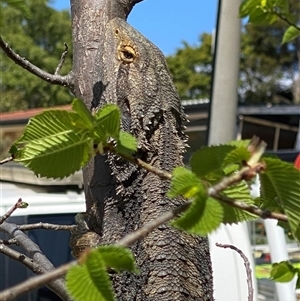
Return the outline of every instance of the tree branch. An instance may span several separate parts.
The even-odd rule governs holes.
[[[33,277],[17,285],[11,287],[1,292],[0,293],[0,300],[6,301],[8,300],[12,300],[16,298],[24,293],[40,287],[50,282],[54,282],[57,278],[61,277],[67,272],[69,268],[76,264],[76,260],[67,264],[63,265],[58,268],[51,271],[46,274],[41,275]],[[71,300],[73,299],[68,299]]]
[[[20,230],[25,231],[36,229],[53,230],[66,230],[68,231],[72,230],[75,226],[76,225],[63,225],[46,223],[38,222],[40,223],[30,224],[19,225],[15,226]]]
[[[13,207],[9,209],[7,213],[6,213],[1,217],[0,218],[0,225],[7,219],[8,219],[15,210],[19,208],[25,208],[29,205],[25,202],[24,203],[20,197],[19,200],[15,203]]]
[[[53,270],[54,266],[52,264],[37,245],[25,234],[20,230],[16,228],[18,227],[14,224],[3,222],[0,226],[0,231],[6,232],[14,237],[20,246],[22,246],[28,253],[30,258],[36,262],[40,267],[42,269],[46,272]],[[47,287],[50,289],[62,299],[68,301],[72,300],[69,295],[65,287],[63,279],[58,279],[52,282],[47,282]]]
[[[59,73],[64,63],[66,56],[68,52],[68,45],[65,43],[64,42],[65,47],[65,51],[62,53],[60,61],[55,71],[54,75],[60,74]]]
[[[240,202],[220,194],[212,194],[211,196],[221,202],[225,203],[230,206],[234,207],[238,209],[246,211],[262,218],[263,219],[268,219],[266,218],[275,219],[281,221],[288,222],[288,219],[286,215],[281,213],[273,212],[267,210],[263,210],[259,208],[252,205],[249,205],[243,202]]]
[[[296,24],[290,21],[290,20],[280,13],[278,13],[275,9],[271,9],[271,11],[270,12],[276,15],[276,16],[287,24],[291,26],[292,26],[299,31],[300,31],[300,27]]]
[[[8,45],[2,38],[0,35],[0,46],[6,55],[17,64],[23,68],[27,70],[41,79],[52,84],[55,84],[67,87],[72,90],[73,84],[72,72],[71,72],[67,75],[63,76],[56,74],[51,74],[41,69],[30,62],[13,51]]]
[[[2,243],[0,243],[0,253],[4,254],[10,258],[21,263],[31,270],[35,273],[37,274],[41,274],[45,272],[40,266],[39,264],[38,264],[33,260],[27,256],[26,255],[14,250]]]
[[[0,165],[2,165],[9,162],[13,161],[14,158],[12,156],[7,158],[6,158],[0,161]]]
[[[234,250],[239,253],[242,258],[243,259],[246,270],[247,277],[248,293],[248,301],[253,301],[253,292],[254,292],[252,280],[250,263],[248,259],[242,251],[233,245],[216,243],[216,246],[224,248],[230,248]]]

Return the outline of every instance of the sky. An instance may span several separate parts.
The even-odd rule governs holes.
[[[165,55],[172,55],[177,49],[182,47],[182,42],[185,41],[194,46],[199,44],[199,37],[202,32],[212,33],[216,26],[217,8],[217,0],[157,0],[146,0],[136,5],[135,5],[127,21],[161,49]],[[51,6],[58,10],[70,8],[70,0],[53,0]]]

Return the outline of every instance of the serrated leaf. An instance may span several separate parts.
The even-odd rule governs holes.
[[[170,189],[167,194],[167,196],[172,198],[177,196],[182,195],[187,198],[191,198],[193,197],[201,191],[206,193],[206,190],[200,182],[196,175],[194,173],[187,169],[183,167],[178,167],[173,170],[172,174],[172,178],[171,182]]]
[[[283,262],[273,264],[272,267],[270,274],[270,279],[277,282],[287,282],[291,281],[294,277],[296,273],[295,268],[287,261],[281,261]]]
[[[127,248],[116,246],[111,245],[109,246],[101,246],[96,249],[99,253],[101,256],[106,267],[112,268],[116,270],[117,272],[124,271],[124,270],[137,273],[138,271],[137,267],[135,263],[134,257],[131,251]]]
[[[106,140],[110,137],[111,137],[116,140],[120,139],[119,138],[120,124],[120,112],[119,108],[115,105],[111,104],[107,104],[109,105],[106,105],[95,113],[96,122],[95,123],[95,127],[94,131],[95,137],[100,139],[100,142],[106,142]]]
[[[209,181],[215,181],[219,179],[224,176],[223,170],[222,169],[222,165],[228,153],[235,149],[235,147],[230,145],[223,145],[217,146],[205,147],[201,149],[194,153],[194,154],[191,158],[190,163],[192,171],[200,178],[204,178]]]
[[[37,174],[43,177],[61,178],[68,176],[81,168],[89,160],[91,155],[90,151],[91,147],[90,145],[92,140],[87,130],[82,130],[74,128],[70,115],[76,113],[59,110],[49,110],[31,118],[20,139],[16,142],[16,146],[26,146],[20,151],[18,151],[15,157],[15,161],[20,163],[29,168]]]
[[[300,30],[298,29],[294,26],[289,26],[287,30],[285,32],[282,39],[282,44],[286,43],[297,38],[299,35],[300,37]]]
[[[85,129],[93,129],[95,120],[91,113],[87,108],[81,99],[74,99],[72,103],[72,109],[78,114],[78,118],[74,119],[73,121],[77,127]],[[74,113],[72,116],[76,116]]]
[[[95,287],[97,288],[99,293],[103,296],[103,300],[109,301],[113,301],[115,299],[112,287],[112,285],[105,267],[105,263],[101,255],[98,251],[99,250],[93,250],[89,252],[86,262],[87,269]]]
[[[275,158],[264,158],[266,165],[266,171],[260,174],[261,192],[263,200],[263,204],[262,207],[266,209],[273,208],[282,208],[285,214],[287,215],[291,230],[295,238],[299,241],[300,239],[300,214],[299,216],[300,208],[300,170],[298,170],[291,164]]]
[[[204,236],[212,232],[218,228],[222,221],[223,217],[223,208],[219,202],[211,198],[207,198],[206,194],[201,193],[197,195],[197,196],[188,209],[184,214],[173,222],[172,221],[172,225],[187,232],[192,234],[196,234]]]
[[[223,194],[229,198],[242,202],[243,202],[249,205],[255,205],[254,199],[251,196],[250,191],[247,184],[243,181],[233,186],[229,187],[223,191]],[[230,224],[257,219],[257,216],[247,212],[248,211],[241,210],[233,207],[226,204],[222,203],[223,209],[224,207],[224,212],[223,223],[226,224]]]
[[[68,290],[73,297],[77,301],[113,301],[114,299],[113,293],[110,281],[108,276],[103,262],[101,259],[98,262],[98,257],[92,256],[92,259],[89,263],[89,267],[85,264],[81,265],[77,265],[71,268],[68,272],[66,276],[66,285]],[[97,283],[94,282],[96,279]]]
[[[120,131],[116,149],[119,154],[132,154],[136,152],[137,150],[137,142],[135,137],[128,133],[123,131]]]

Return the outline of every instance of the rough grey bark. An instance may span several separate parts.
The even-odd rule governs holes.
[[[129,25],[125,21],[134,4],[141,1],[119,0],[86,1],[80,0],[71,0],[74,59],[73,74],[75,82],[74,87],[74,94],[83,99],[89,109],[96,110],[106,103],[114,103],[120,107],[122,114],[122,128],[136,136],[139,148],[137,156],[159,168],[171,171],[175,166],[182,165],[182,156],[185,146],[185,138],[183,124],[185,117],[182,111],[179,98],[173,84],[163,56],[159,49]],[[120,275],[112,275],[116,296],[120,300],[213,300],[212,273],[207,239],[184,234],[168,226],[163,226],[132,247],[141,271],[138,277],[127,273]],[[97,155],[84,170],[84,179],[87,208],[87,221],[90,229],[99,234],[102,243],[113,243],[128,233],[166,211],[182,203],[183,199],[169,199],[165,196],[169,183],[163,181],[153,174],[149,174],[133,165],[109,153],[108,157]]]

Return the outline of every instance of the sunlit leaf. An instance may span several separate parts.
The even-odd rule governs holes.
[[[287,215],[291,230],[294,236],[298,240],[300,240],[300,199],[300,171],[291,164],[275,158],[264,158],[266,165],[266,171],[260,174],[261,191],[263,202],[262,207],[271,211],[274,207],[278,211],[283,211]]]
[[[132,154],[137,151],[137,142],[135,138],[130,134],[126,132],[122,131],[120,131],[119,136],[119,140],[118,138],[116,149],[119,154]]]
[[[15,143],[17,147],[25,147],[15,154],[15,161],[20,163],[29,168],[37,174],[44,177],[62,178],[68,176],[81,168],[90,159],[91,139],[87,130],[75,129],[72,123],[71,115],[76,113],[59,110],[49,110],[31,118],[20,139]]]
[[[218,228],[222,221],[223,217],[223,208],[219,202],[211,198],[207,198],[206,193],[199,193],[186,212],[184,212],[182,216],[175,220],[172,225],[189,233],[201,235],[206,235],[212,232]]]
[[[191,198],[201,191],[205,192],[206,190],[200,182],[196,175],[189,170],[183,167],[178,167],[174,169],[172,173],[172,177],[170,189],[167,195],[170,197],[175,197],[179,195],[182,195],[187,198]]]
[[[77,113],[79,118],[76,118],[76,121],[74,120],[76,126],[77,126],[84,129],[86,128],[88,129],[92,129],[94,126],[94,119],[91,113],[87,108],[81,99],[74,99],[72,103],[72,109]]]
[[[138,272],[132,252],[127,248],[122,247],[118,246],[111,245],[109,246],[101,246],[97,248],[97,250],[101,256],[106,267],[112,268],[119,272],[122,271]]]
[[[68,272],[66,276],[66,285],[68,290],[73,297],[77,301],[113,301],[114,299],[113,293],[110,281],[108,276],[102,259],[96,256],[92,255],[90,259],[88,263],[89,264],[77,265],[71,268]]]
[[[233,186],[229,187],[223,191],[223,194],[230,199],[238,201],[243,202],[249,205],[255,205],[255,200],[251,197],[249,188],[247,184],[243,181]],[[246,211],[232,207],[232,206],[222,203],[223,209],[224,207],[224,212],[223,223],[228,224],[238,223],[238,222],[257,219],[257,216]]]
[[[209,181],[213,181],[220,178],[224,176],[223,171],[221,167],[223,163],[229,152],[235,149],[235,147],[230,145],[223,145],[217,146],[205,147],[199,150],[192,155],[190,163],[192,171],[200,178],[204,178]]]
[[[273,264],[272,267],[270,274],[270,279],[275,281],[278,282],[287,282],[291,281],[294,277],[296,273],[296,271],[292,264],[287,261],[281,261],[283,262]]]
[[[119,108],[115,105],[111,104],[107,104],[109,105],[106,105],[95,113],[96,123],[94,133],[95,133],[95,137],[102,139],[100,140],[105,140],[110,137],[116,140],[120,139],[119,138],[120,124],[120,112]]]
[[[289,26],[287,30],[286,30],[282,39],[282,44],[285,43],[286,43],[297,38],[299,35],[300,37],[300,30],[298,29],[294,26]]]

